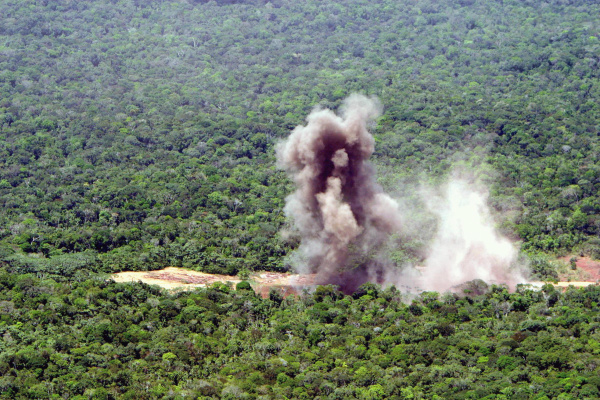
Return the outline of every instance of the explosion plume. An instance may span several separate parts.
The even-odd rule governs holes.
[[[449,180],[442,195],[436,195],[430,190],[424,202],[439,222],[422,268],[415,269],[410,265],[394,266],[385,253],[391,234],[400,233],[401,213],[398,204],[376,183],[374,168],[368,161],[374,150],[374,139],[368,130],[368,124],[380,115],[381,108],[377,100],[354,94],[345,100],[338,115],[327,109],[316,109],[307,116],[307,125],[296,127],[287,139],[279,144],[276,151],[279,166],[288,172],[296,185],[296,191],[287,198],[285,211],[301,234],[300,253],[304,258],[295,266],[299,273],[316,273],[315,284],[336,284],[346,293],[352,292],[361,284],[368,281],[383,284],[393,284],[410,290],[419,289],[442,291],[451,290],[470,280],[481,279],[489,283],[503,283],[511,286],[524,281],[523,272],[516,268],[516,251],[511,242],[496,230],[487,205],[487,192],[463,179],[455,177]],[[405,209],[404,215],[411,214],[411,210]]]
[[[307,125],[295,127],[288,139],[278,145],[277,158],[280,166],[287,171],[296,184],[296,191],[286,199],[286,214],[293,220],[301,235],[301,250],[306,258],[306,263],[297,267],[302,273],[316,273],[318,284],[334,283],[341,286],[343,291],[352,291],[366,281],[382,282],[387,269],[387,262],[380,250],[390,235],[401,227],[397,203],[383,191],[375,181],[374,169],[368,161],[374,150],[374,139],[367,129],[368,123],[380,115],[381,107],[377,100],[354,94],[345,100],[339,116],[327,109],[316,109],[307,118]]]
[[[527,280],[516,265],[517,252],[512,243],[496,230],[486,201],[488,193],[461,179],[451,179],[446,185],[443,197],[429,197],[428,205],[431,211],[437,215],[440,222],[425,263],[421,286],[429,290],[444,291],[468,281],[480,279],[490,284],[506,284],[512,287]]]

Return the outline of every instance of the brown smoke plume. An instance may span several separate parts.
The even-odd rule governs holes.
[[[286,214],[292,218],[301,235],[301,250],[306,258],[306,263],[297,267],[302,273],[316,273],[318,284],[334,283],[341,286],[344,291],[352,291],[366,281],[382,282],[388,263],[380,251],[390,234],[398,230],[400,223],[398,207],[395,201],[385,194],[375,180],[373,167],[368,161],[374,149],[374,139],[367,129],[368,123],[381,114],[381,108],[377,100],[354,94],[345,100],[339,116],[330,110],[314,110],[307,118],[307,126],[297,126],[287,139],[277,147],[277,158],[280,166],[287,171],[296,184],[297,190],[286,199]]]

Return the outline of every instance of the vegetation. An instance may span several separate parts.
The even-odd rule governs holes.
[[[299,245],[293,236],[278,234],[286,227],[283,206],[292,184],[275,165],[273,147],[316,106],[335,108],[353,91],[379,96],[386,109],[373,128],[376,144],[375,162],[386,190],[409,199],[420,182],[441,182],[456,164],[479,171],[491,187],[490,204],[502,219],[502,231],[521,243],[537,276],[557,277],[548,254],[582,253],[600,258],[600,141],[600,3],[587,0],[374,0],[331,1],[193,0],[1,0],[0,5],[0,345],[0,398],[144,399],[165,398],[327,398],[351,399],[488,398],[600,398],[600,287],[558,292],[548,285],[538,292],[522,287],[512,294],[502,287],[473,282],[462,295],[429,293],[405,299],[394,289],[365,285],[347,297],[331,287],[318,287],[314,293],[284,299],[277,290],[262,300],[243,282],[234,291],[223,284],[189,293],[167,294],[144,284],[117,284],[104,278],[112,271],[157,269],[170,265],[229,274],[259,270],[287,270],[286,256]],[[398,263],[417,260],[429,230],[423,229],[393,253]]]
[[[92,279],[67,285],[29,275],[0,273],[0,398],[143,399],[223,398],[440,399],[485,399],[528,398],[592,399],[600,397],[600,286],[558,292],[548,284],[540,292],[522,288],[511,294],[504,288],[473,281],[462,296],[425,292],[405,305],[395,288],[383,290],[371,284],[364,285],[352,296],[346,296],[329,286],[320,287],[312,294],[284,299],[274,291],[267,300],[258,298],[253,291],[240,286],[236,292],[221,283],[204,290],[167,295],[145,284],[121,284]]]
[[[59,266],[66,263],[104,272],[178,266],[233,274],[242,269],[286,270],[285,255],[297,245],[293,239],[282,240],[277,233],[284,226],[283,203],[290,184],[274,164],[273,145],[317,105],[335,108],[347,94],[356,91],[379,96],[387,109],[374,129],[377,139],[376,159],[386,187],[406,195],[419,181],[443,177],[453,164],[489,165],[497,174],[492,181],[491,203],[505,218],[503,230],[522,241],[527,251],[566,252],[574,249],[597,257],[599,250],[598,156],[600,47],[597,3],[582,0],[520,1],[464,0],[439,2],[413,1],[292,2],[288,1],[91,1],[83,2],[25,0],[0,2],[0,208],[0,239],[4,260],[24,272],[51,271],[62,276]]]

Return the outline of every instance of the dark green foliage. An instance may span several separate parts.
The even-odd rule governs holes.
[[[381,184],[402,195],[413,190],[418,177],[437,180],[458,160],[477,167],[486,162],[498,172],[489,200],[496,210],[512,215],[502,225],[507,234],[521,238],[525,249],[562,252],[577,249],[597,257],[600,246],[595,242],[600,219],[598,159],[599,96],[597,3],[583,0],[539,2],[494,1],[400,2],[390,0],[345,2],[169,1],[108,1],[64,2],[27,0],[0,4],[0,37],[0,242],[21,254],[14,259],[1,252],[1,259],[19,270],[52,273],[55,265],[42,260],[85,251],[98,252],[97,259],[83,261],[88,269],[105,272],[152,269],[173,265],[233,274],[241,270],[286,270],[284,256],[298,245],[294,237],[282,240],[277,233],[286,221],[281,209],[291,184],[274,165],[273,146],[316,105],[335,108],[351,91],[377,95],[386,107],[374,130],[376,141],[375,163],[385,174]],[[426,233],[396,251],[397,262],[417,261]]]
[[[274,289],[263,301],[243,281],[235,292],[225,285],[170,296],[143,284],[123,285],[105,281],[96,273],[156,269],[171,265],[227,274],[257,270],[288,270],[284,256],[299,245],[296,237],[277,235],[286,222],[282,207],[293,186],[274,164],[273,147],[317,105],[335,109],[348,94],[356,91],[379,96],[386,108],[373,128],[382,186],[395,194],[409,196],[422,179],[438,183],[455,163],[474,169],[494,169],[489,202],[502,219],[502,231],[523,243],[536,277],[555,280],[557,273],[545,253],[574,251],[600,256],[599,92],[599,5],[592,1],[352,1],[348,2],[290,1],[20,1],[0,3],[0,308],[0,398],[7,398],[324,398],[598,398],[600,335],[598,286],[561,293],[547,285],[538,293],[522,287],[515,292],[473,281],[458,295],[423,294],[402,305],[399,292],[367,283],[349,297],[329,286],[295,300]],[[419,262],[429,237],[427,229],[403,242],[392,254],[398,264]]]
[[[249,282],[245,281],[241,281],[243,282],[239,282],[236,286],[236,290],[253,290]]]
[[[268,300],[248,295],[248,288],[232,291],[223,285],[170,295],[144,284],[118,284],[100,279],[64,284],[30,275],[13,275],[0,268],[0,398],[129,398],[194,397],[211,396],[221,398],[259,397],[386,398],[498,398],[509,393],[528,398],[556,397],[595,398],[599,392],[600,338],[600,288],[570,289],[565,293],[553,291],[554,305],[547,304],[548,285],[540,292],[521,287],[517,293],[508,293],[504,288],[493,286],[485,293],[462,297],[424,292],[409,305],[398,302],[374,284],[367,288],[372,293],[355,298],[343,295],[332,287],[318,287],[314,294],[283,299],[273,292]],[[445,311],[450,306],[466,307],[471,318],[460,320]],[[506,304],[526,303],[528,310],[506,308]]]
[[[558,274],[556,271],[556,266],[552,264],[548,256],[540,253],[530,254],[528,257],[529,263],[529,267],[532,274],[535,278],[548,281],[556,281],[558,278]]]

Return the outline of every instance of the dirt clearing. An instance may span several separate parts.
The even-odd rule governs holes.
[[[226,275],[214,274],[210,274],[174,267],[168,267],[164,269],[153,271],[122,272],[111,275],[116,282],[134,282],[141,281],[148,284],[160,286],[162,288],[175,291],[180,290],[192,290],[199,287],[207,287],[217,282],[230,283],[234,289],[236,284],[242,281],[239,277]],[[273,272],[257,272],[250,277],[248,281],[256,292],[263,297],[267,297],[271,288],[277,288],[281,290],[285,296],[300,292],[304,288],[314,285],[314,275],[297,275]]]
[[[600,281],[600,261],[595,260],[589,257],[569,256],[561,257],[559,260],[567,264],[571,270],[571,259],[574,259],[576,267],[575,269],[568,272],[582,279],[576,279],[579,280],[589,282],[596,282]],[[573,276],[570,280],[576,280]]]
[[[135,282],[139,281],[173,291],[184,290],[192,290],[196,288],[209,286],[216,282],[229,283],[234,289],[236,284],[242,281],[238,276],[211,274],[175,267],[168,267],[161,270],[152,271],[122,272],[113,274],[112,278],[117,282]],[[303,275],[272,272],[256,272],[249,277],[248,281],[256,292],[263,297],[267,297],[271,288],[279,289],[284,296],[301,293],[304,288],[310,288],[316,285],[316,275]],[[565,288],[569,286],[582,287],[596,284],[600,279],[600,263],[587,257],[577,257],[576,264],[577,268],[573,272],[569,266],[568,276],[561,274],[561,281],[554,286]],[[565,257],[560,260],[568,264],[571,257]],[[531,282],[535,286],[542,286],[542,282]]]

